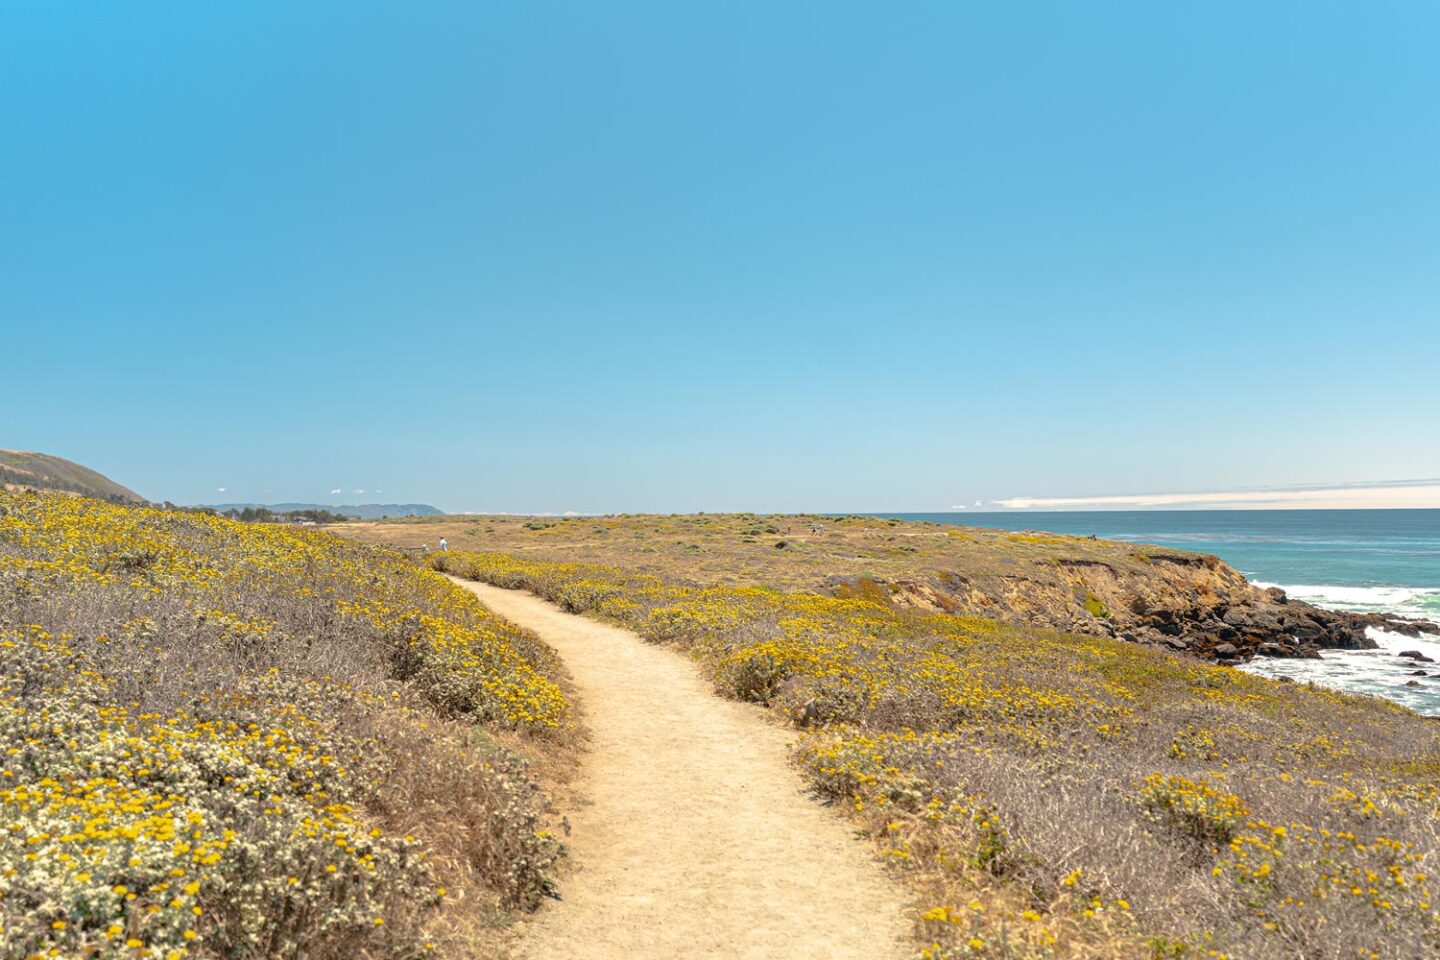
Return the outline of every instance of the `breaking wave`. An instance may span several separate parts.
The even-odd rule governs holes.
[[[1379,612],[1415,619],[1440,619],[1440,588],[1389,586],[1366,587],[1325,585],[1285,585],[1256,581],[1255,585],[1261,587],[1280,587],[1289,597],[1326,608],[1358,613]]]

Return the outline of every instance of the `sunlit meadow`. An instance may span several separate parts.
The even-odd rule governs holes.
[[[919,902],[917,934],[925,957],[1047,957],[1416,958],[1440,951],[1440,921],[1431,878],[1440,863],[1440,733],[1433,723],[1388,702],[1277,682],[1118,641],[1020,629],[990,620],[890,608],[884,601],[736,586],[687,586],[611,567],[534,561],[498,554],[452,552],[431,557],[437,569],[507,587],[529,589],[562,605],[626,625],[650,641],[685,647],[705,665],[723,694],[767,704],[804,731],[797,756],[819,795],[847,807],[890,862],[911,881]]]

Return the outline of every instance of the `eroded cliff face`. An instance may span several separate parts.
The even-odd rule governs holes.
[[[1057,558],[1008,576],[962,570],[942,571],[931,577],[906,578],[887,585],[893,603],[987,617],[1084,634],[1112,636],[1142,644],[1165,647],[1212,659],[1240,661],[1256,656],[1317,657],[1321,648],[1375,648],[1365,629],[1371,625],[1412,635],[1440,631],[1439,625],[1374,614],[1351,614],[1324,610],[1289,598],[1278,588],[1255,588],[1243,575],[1214,556],[1169,550],[1145,556],[1145,563],[1117,565],[1093,558]],[[858,588],[837,582],[840,593]]]

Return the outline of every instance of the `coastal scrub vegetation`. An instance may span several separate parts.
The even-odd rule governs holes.
[[[1389,702],[1264,678],[1108,638],[1022,628],[990,619],[898,608],[860,592],[842,597],[741,585],[688,585],[615,567],[459,551],[429,556],[435,569],[504,587],[528,589],[567,608],[623,624],[651,642],[677,645],[699,659],[724,694],[766,705],[803,730],[797,758],[819,795],[845,807],[917,890],[917,929],[924,957],[1261,958],[1415,958],[1440,952],[1440,906],[1433,877],[1440,863],[1440,735],[1433,723]]]
[[[755,584],[841,596],[858,595],[891,605],[1008,621],[1019,626],[1125,639],[1144,645],[1183,650],[1204,658],[1244,659],[1256,655],[1301,656],[1323,647],[1364,646],[1365,627],[1398,628],[1390,621],[1359,622],[1351,615],[1317,609],[1256,587],[1217,557],[1188,551],[1085,537],[1011,531],[870,516],[701,514],[680,516],[634,515],[532,519],[520,517],[428,517],[422,520],[341,525],[337,532],[362,540],[414,547],[445,535],[452,547],[478,548],[553,561],[597,563],[690,583]]]
[[[555,657],[537,638],[489,614],[469,592],[394,552],[348,543],[325,533],[55,495],[0,493],[0,885],[0,956],[128,958],[232,957],[377,958],[475,955],[488,913],[533,906],[547,892],[560,845],[543,827],[543,799],[521,752],[561,763],[572,724]]]

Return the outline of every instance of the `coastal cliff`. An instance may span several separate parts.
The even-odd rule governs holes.
[[[1358,614],[1327,610],[1287,597],[1282,589],[1257,587],[1229,565],[1212,555],[1108,543],[1141,562],[1114,563],[1094,557],[1058,557],[1023,574],[995,576],[982,571],[946,570],[929,577],[907,578],[885,586],[898,604],[977,615],[1082,634],[1103,635],[1225,661],[1243,661],[1256,656],[1315,657],[1323,649],[1364,649],[1377,647],[1366,631],[1371,626],[1411,636],[1440,632],[1440,625],[1374,613]],[[854,592],[860,585],[839,580],[830,586],[841,594]]]
[[[1241,573],[1215,556],[1165,547],[1032,531],[1021,532],[868,516],[701,514],[676,516],[536,517],[442,517],[343,525],[336,531],[362,539],[417,548],[445,536],[452,548],[492,550],[546,561],[596,563],[699,585],[763,584],[781,589],[816,591],[891,605],[982,616],[1021,625],[1118,638],[1230,663],[1261,656],[1313,657],[1322,649],[1375,647],[1365,630],[1373,626],[1413,635],[1422,630],[1440,632],[1436,624],[1327,611],[1249,583]]]

